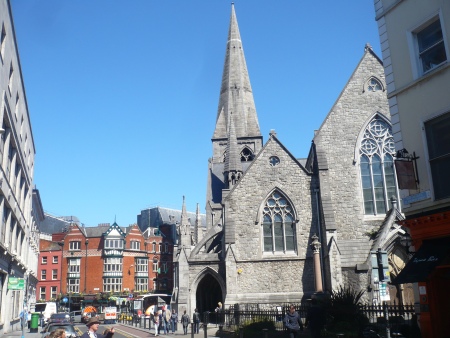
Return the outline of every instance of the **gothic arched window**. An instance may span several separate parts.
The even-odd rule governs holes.
[[[295,218],[293,209],[285,197],[279,192],[275,190],[267,199],[263,211],[263,248],[264,252],[278,252],[295,251]]]
[[[375,77],[371,77],[367,82],[366,86],[368,91],[371,92],[379,91],[383,89],[382,86],[381,82],[376,78]]]
[[[241,160],[242,162],[251,161],[254,159],[254,155],[252,151],[249,148],[245,147],[241,152],[240,157],[241,155]]]
[[[385,214],[389,207],[388,203],[391,196],[397,197],[397,189],[393,157],[395,153],[394,143],[390,124],[377,115],[366,127],[360,147],[360,166],[363,194],[365,214],[370,214],[374,215],[381,214]]]

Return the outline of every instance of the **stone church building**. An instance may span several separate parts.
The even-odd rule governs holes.
[[[341,286],[352,286],[357,289],[369,290],[366,294],[368,302],[376,298],[372,276],[371,253],[379,248],[389,252],[392,275],[402,267],[405,257],[397,238],[405,232],[395,221],[402,218],[396,202],[399,198],[394,167],[395,152],[385,88],[384,68],[381,61],[367,44],[359,63],[320,127],[315,133],[308,157],[304,159],[296,158],[282,143],[275,131],[271,131],[265,144],[260,129],[234,6],[232,5],[231,15],[216,123],[212,139],[212,156],[208,162],[206,217],[206,229],[190,226],[184,202],[174,255],[175,270],[172,303],[179,311],[213,311],[219,301],[226,307],[235,304],[257,304],[269,307],[290,302],[300,302],[311,297],[317,291],[329,292]],[[312,242],[315,235],[320,243],[319,266],[314,265]]]

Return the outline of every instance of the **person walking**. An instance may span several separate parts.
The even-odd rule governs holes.
[[[162,329],[163,331],[164,332],[162,333],[167,334],[165,318],[165,310],[160,310],[159,312],[158,310],[159,318],[159,335],[161,332]]]
[[[313,298],[311,301],[311,305],[308,310],[306,318],[305,325],[310,331],[311,338],[320,338],[321,334],[321,330],[324,328],[326,320],[325,313],[322,307],[318,304],[317,299]]]
[[[164,325],[165,325],[165,329],[164,333],[166,334],[166,332],[169,333],[170,327],[170,319],[171,313],[169,309],[165,306],[164,305],[162,314]]]
[[[30,329],[31,325],[30,327],[31,323],[31,313],[32,312],[28,311],[27,315],[28,329]]]
[[[188,331],[188,326],[190,321],[189,316],[189,314],[188,316],[185,309],[184,313],[181,318],[181,322],[183,326],[183,330],[185,335],[187,335]]]
[[[112,338],[115,332],[115,331],[114,327],[111,328],[109,333],[105,335],[98,333],[97,333],[99,326],[100,322],[97,317],[91,317],[86,324],[88,328],[88,330],[79,338]]]
[[[200,315],[197,308],[195,308],[193,316],[194,329],[193,327],[194,333],[199,333],[200,319]]]
[[[171,325],[172,333],[173,333],[178,330],[177,329],[178,315],[175,309],[173,309],[172,312],[170,320],[171,321]]]
[[[298,338],[301,330],[302,332],[303,330],[303,324],[301,320],[300,316],[295,310],[295,309],[294,305],[290,305],[289,311],[286,315],[284,319],[284,323],[288,331],[289,335],[290,338]]]
[[[159,321],[159,316],[157,311],[156,310],[153,316],[153,320],[155,333],[154,335],[156,336],[158,335]]]

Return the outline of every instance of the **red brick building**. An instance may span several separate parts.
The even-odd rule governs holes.
[[[36,296],[37,300],[43,300],[48,301],[56,299],[61,291],[62,284],[61,283],[62,250],[61,245],[54,241],[42,239],[40,241],[40,252],[38,260],[38,279]]]
[[[121,227],[115,224],[101,224],[96,227],[81,227],[73,223],[64,238],[62,266],[62,285],[63,295],[69,292],[76,297],[103,293],[114,294],[131,294],[157,291],[171,294],[173,286],[173,270],[172,263],[173,241],[170,235],[171,231],[164,226],[160,228],[149,228],[143,233],[136,224],[128,227]]]

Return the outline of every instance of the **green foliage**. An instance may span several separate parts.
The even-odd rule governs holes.
[[[365,291],[363,290],[357,291],[349,287],[341,287],[337,290],[333,291],[329,300],[325,304],[327,314],[329,319],[327,325],[327,330],[334,333],[344,333],[346,337],[356,337],[361,329],[369,323],[368,319],[360,310],[361,300]]]
[[[365,232],[365,236],[366,235],[368,236],[370,240],[375,240],[376,236],[377,237],[379,230],[376,230],[375,229]]]
[[[244,337],[249,338],[260,338],[263,329],[267,329],[270,331],[275,331],[275,325],[274,321],[268,318],[262,317],[258,317],[260,318],[255,318],[251,320],[247,320],[243,322],[241,327],[235,332],[235,336],[239,338],[239,332],[242,330],[244,333]]]

